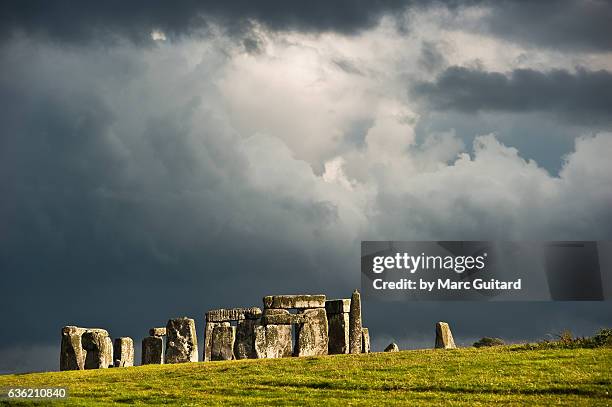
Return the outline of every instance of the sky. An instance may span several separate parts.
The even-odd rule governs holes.
[[[177,316],[193,317],[202,336],[205,311],[222,307],[261,305],[261,297],[268,294],[325,293],[331,298],[347,298],[360,283],[359,260],[361,240],[612,240],[612,3],[598,0],[545,2],[501,1],[233,1],[117,1],[0,1],[0,274],[0,373],[58,369],[60,332],[63,325],[107,328],[112,336],[131,336],[138,345],[149,329]],[[432,347],[435,321],[449,321],[458,344],[466,345],[483,336],[499,336],[509,341],[536,340],[568,329],[581,336],[612,325],[611,302],[445,303],[441,302],[363,303],[364,326],[369,327],[374,351],[394,340],[403,348]]]

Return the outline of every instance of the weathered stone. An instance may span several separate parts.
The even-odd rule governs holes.
[[[350,312],[350,305],[351,299],[336,299],[334,300],[327,300],[325,303],[325,308],[328,315],[333,314],[346,313]]]
[[[166,343],[165,362],[169,364],[175,363],[198,362],[197,338],[196,333],[195,322],[193,319],[182,317],[183,318],[170,319],[167,324],[166,329],[166,335],[167,339]]]
[[[225,326],[221,325],[214,328],[212,332],[212,339],[211,360],[231,360],[235,359],[234,352],[233,353],[236,333],[236,328],[232,326]]]
[[[351,297],[349,317],[349,353],[354,354],[360,353],[362,348],[362,332],[361,309],[361,301],[359,292],[355,289]]]
[[[164,327],[157,327],[155,328],[151,328],[149,331],[149,335],[152,336],[159,336],[159,337],[167,335],[166,334],[166,328]]]
[[[328,323],[325,308],[316,308],[314,309],[304,309],[300,315],[304,316],[306,322],[296,325],[296,339],[294,356],[316,356],[328,354]]]
[[[123,367],[134,366],[134,351],[133,340],[128,337],[121,337],[114,340],[113,354],[114,366],[117,367]]]
[[[341,313],[329,314],[327,315],[328,321],[328,334],[329,338],[328,353],[331,354],[344,354],[349,353],[349,313]]]
[[[370,353],[370,342],[369,329],[367,328],[363,328],[362,326],[362,353]]]
[[[303,323],[305,322],[305,318],[303,314],[291,314],[288,310],[284,309],[267,309],[263,311],[262,320],[262,325],[287,325]]]
[[[107,331],[102,329],[87,329],[82,335],[81,341],[85,354],[84,369],[92,369],[107,368],[113,366],[113,358],[112,341],[109,337]]]
[[[82,348],[81,336],[86,330],[85,328],[81,328],[74,326],[66,326],[62,328],[62,334],[60,356],[60,371],[69,370],[84,370],[84,362],[85,354]]]
[[[451,349],[455,349],[456,347],[449,325],[445,322],[438,322],[436,325],[436,333],[435,348]]]
[[[266,317],[275,316],[283,316],[288,315],[291,313],[286,309],[265,309],[262,314],[262,318]]]
[[[210,361],[211,359],[212,345],[213,331],[215,327],[220,326],[230,326],[230,322],[224,322],[220,323],[207,321],[205,329],[204,347],[203,354],[203,361]]]
[[[292,326],[288,325],[269,325],[265,326],[261,325],[255,327],[255,351],[257,358],[277,358],[288,357],[292,355]]]
[[[145,337],[142,341],[142,348],[141,363],[142,365],[153,364],[164,364],[163,343],[163,338],[158,336],[151,336],[149,337]]]
[[[255,328],[260,325],[260,320],[246,319],[244,320],[238,321],[236,329],[236,338],[234,346],[234,354],[236,359],[252,359],[257,358],[255,350]]]
[[[260,319],[262,315],[262,311],[261,308],[257,307],[251,307],[246,309],[244,313],[245,317],[245,319],[255,320]]]
[[[107,336],[105,340],[106,340],[106,344],[105,351],[106,352],[105,356],[105,360],[109,363],[108,367],[114,367],[114,348],[112,339],[108,336]]]
[[[395,343],[390,343],[384,350],[384,352],[399,352],[399,348],[397,344]]]
[[[325,295],[276,295],[274,296],[267,296],[263,298],[264,306],[265,309],[298,309],[321,308],[325,307]]]
[[[254,331],[255,335],[255,350],[256,358],[262,359],[263,358],[267,358],[268,348],[266,338],[266,326],[260,325],[255,327]]]
[[[261,317],[262,311],[259,307],[251,307],[249,308],[241,308],[221,309],[211,310],[206,313],[206,322],[223,322],[238,321],[246,319],[257,319]]]

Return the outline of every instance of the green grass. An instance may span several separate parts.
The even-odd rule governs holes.
[[[505,346],[483,349],[427,350],[301,358],[195,363],[100,370],[56,372],[0,376],[0,388],[15,386],[28,387],[67,386],[71,397],[66,401],[53,404],[100,405],[115,403],[161,404],[170,403],[183,405],[214,404],[269,405],[348,405],[376,404],[393,405],[490,405],[497,402],[506,405],[612,405],[612,348],[525,350]]]

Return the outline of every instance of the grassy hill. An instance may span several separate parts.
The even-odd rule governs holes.
[[[487,405],[498,403],[521,405],[612,405],[612,349],[575,349],[519,350],[515,347],[497,347],[485,349],[431,350],[405,351],[398,353],[382,353],[268,360],[251,360],[163,365],[101,370],[56,372],[0,376],[0,388],[15,386],[67,386],[71,395],[66,404],[83,405],[104,405],[112,402],[125,403],[228,404],[268,405],[273,404],[339,405],[358,404],[412,405],[416,404]]]

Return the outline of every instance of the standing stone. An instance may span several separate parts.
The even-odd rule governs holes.
[[[360,294],[356,289],[351,296],[351,299],[349,317],[349,352],[352,354],[357,354],[361,352],[362,346],[362,332],[361,309],[361,303]]]
[[[266,327],[266,343],[268,347],[268,357],[276,358],[289,357],[292,355],[293,346],[292,337],[292,326],[288,325],[270,325]]]
[[[334,300],[327,300],[325,303],[325,308],[328,320],[328,329],[329,339],[328,354],[344,354],[349,353],[349,316],[351,300],[349,299],[338,299]]]
[[[390,343],[384,350],[384,352],[399,352],[399,348],[397,344],[395,343]]]
[[[346,313],[350,313],[350,307],[351,299],[336,299],[334,300],[327,300],[325,303],[325,308],[328,315],[333,314]]]
[[[451,349],[455,349],[456,347],[449,325],[445,322],[438,322],[436,325],[436,333],[435,348]]]
[[[296,325],[296,339],[294,356],[316,356],[328,354],[328,323],[325,308],[315,308],[313,309],[304,309],[301,313],[305,318],[305,322],[301,324]]]
[[[369,329],[367,328],[362,328],[362,353],[370,353],[370,342]]]
[[[133,340],[128,337],[115,338],[113,350],[114,353],[113,358],[115,367],[123,367],[134,366],[134,351]]]
[[[85,356],[84,369],[92,369],[107,368],[113,366],[113,361],[112,356],[113,352],[112,347],[112,342],[108,335],[108,331],[101,329],[87,329],[82,336],[82,347],[86,353]]]
[[[211,360],[231,360],[235,359],[234,352],[234,347],[236,332],[236,328],[228,325],[222,325],[214,327],[212,334],[212,339]]]
[[[163,338],[158,336],[151,336],[143,339],[142,346],[141,365],[154,364],[164,364],[163,342]]]
[[[164,327],[158,327],[154,328],[151,328],[149,331],[149,335],[152,336],[157,336],[159,337],[166,336],[166,328]]]
[[[198,360],[197,339],[196,335],[195,322],[193,319],[184,317],[169,320],[166,327],[166,333],[167,339],[165,357],[165,362],[170,364],[174,363],[197,362]]]
[[[83,352],[81,338],[86,329],[73,326],[66,326],[62,328],[62,334],[60,356],[60,371],[71,370],[84,370],[84,365],[85,353]]]
[[[210,361],[211,359],[212,345],[213,331],[215,327],[223,325],[230,326],[229,322],[222,323],[207,321],[205,329],[204,347],[203,354],[203,361]]]
[[[345,354],[349,353],[349,313],[339,313],[337,314],[328,314],[328,331],[329,339],[328,354]]]
[[[236,336],[234,348],[234,354],[236,359],[252,359],[257,358],[255,350],[255,328],[260,324],[258,320],[250,319],[247,319],[238,321],[236,329]]]
[[[255,337],[255,344],[254,342],[255,348],[256,358],[260,359],[267,358],[266,330],[266,326],[260,325],[255,327],[254,331]]]
[[[106,342],[105,352],[106,352],[105,356],[105,360],[109,363],[108,367],[114,367],[114,357],[113,359],[114,353],[114,348],[112,339],[111,339],[108,335],[105,340]]]
[[[292,354],[292,325],[269,325],[265,326],[261,325],[255,327],[255,350],[257,358],[275,358],[290,357]]]

